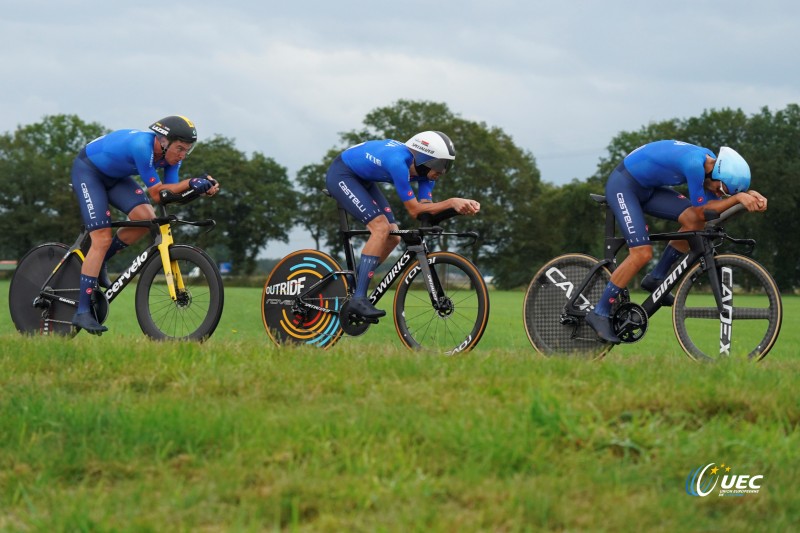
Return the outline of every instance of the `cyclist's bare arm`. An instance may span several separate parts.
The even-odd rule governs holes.
[[[420,202],[415,198],[403,203],[409,213],[414,218],[418,218],[419,215],[425,213],[436,214],[448,209],[453,209],[461,215],[474,215],[480,211],[480,203],[475,200],[460,198],[452,198],[439,202],[428,202],[430,201]]]
[[[767,198],[754,190],[748,190],[750,191],[738,193],[732,196],[723,199],[713,200],[702,206],[691,207],[702,220],[704,220],[704,210],[709,209],[721,213],[738,204],[742,204],[748,211],[765,211],[767,208]]]

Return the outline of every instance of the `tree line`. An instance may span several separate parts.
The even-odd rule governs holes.
[[[752,186],[770,199],[770,209],[764,214],[746,215],[725,225],[732,235],[757,239],[754,257],[771,272],[783,291],[794,290],[800,280],[800,241],[798,231],[796,175],[800,162],[800,107],[794,104],[773,112],[766,108],[751,116],[734,109],[708,110],[698,117],[650,123],[635,131],[621,132],[611,140],[593,175],[560,186],[541,181],[534,155],[518,145],[500,128],[461,118],[443,103],[403,100],[368,113],[359,129],[341,133],[339,142],[316,162],[305,165],[291,180],[285,167],[260,151],[249,155],[237,149],[232,138],[219,135],[200,142],[182,168],[184,177],[209,172],[224,184],[221,193],[209,202],[195,202],[183,207],[182,216],[217,219],[218,225],[214,232],[186,235],[220,261],[231,261],[237,274],[247,275],[256,272],[258,255],[272,241],[287,242],[291,229],[300,226],[313,238],[318,248],[339,255],[338,221],[334,201],[321,193],[328,165],[345,147],[373,138],[407,139],[420,130],[434,129],[447,132],[457,145],[456,166],[438,183],[434,191],[435,200],[455,196],[479,199],[483,207],[478,217],[459,217],[448,223],[448,228],[478,231],[480,238],[474,245],[442,239],[441,246],[469,257],[483,272],[492,274],[497,288],[509,289],[526,285],[539,266],[552,257],[568,251],[602,256],[603,210],[588,198],[590,193],[603,193],[606,177],[628,152],[649,141],[674,138],[716,150],[724,144],[735,148],[749,162],[753,176]],[[83,145],[110,130],[97,123],[88,123],[73,115],[53,115],[0,136],[0,259],[18,259],[35,244],[51,241],[71,243],[82,224],[69,179],[72,161]],[[390,186],[384,190],[402,226],[414,226]],[[675,223],[650,219],[651,231],[674,230]],[[122,267],[127,257],[117,259]]]

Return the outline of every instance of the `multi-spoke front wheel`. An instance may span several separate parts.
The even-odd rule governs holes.
[[[397,332],[401,340],[408,348],[417,349],[421,348],[448,354],[452,354],[472,349],[478,343],[486,328],[489,314],[489,300],[487,288],[483,277],[474,265],[462,256],[448,252],[436,252],[428,255],[428,263],[443,292],[434,306],[428,290],[429,282],[423,274],[418,261],[411,263],[400,277],[400,284],[396,291],[394,303],[394,319]]]
[[[674,330],[682,347],[690,358],[700,361],[712,361],[732,357],[760,360],[766,356],[777,340],[782,321],[782,302],[776,283],[768,272],[757,262],[747,257],[734,254],[726,254],[715,257],[717,276],[719,280],[722,299],[722,310],[718,309],[712,290],[708,271],[703,271],[699,263],[689,271],[677,290],[673,310]]]
[[[204,340],[212,335],[218,324],[223,310],[224,294],[221,276],[213,260],[200,249],[184,245],[173,245],[170,249],[170,255],[173,265],[173,276],[177,294],[177,299],[173,300],[170,294],[161,259],[157,254],[145,266],[137,287],[135,305],[138,322],[143,332],[150,337],[157,340]],[[178,286],[178,274],[183,282],[183,289]]]

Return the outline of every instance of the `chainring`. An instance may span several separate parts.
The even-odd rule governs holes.
[[[634,343],[640,340],[645,334],[649,323],[646,311],[638,304],[631,302],[625,302],[619,305],[612,318],[612,323],[615,333],[623,343]]]
[[[350,298],[348,298],[343,304],[339,312],[339,317],[342,329],[348,336],[359,336],[364,334],[372,323],[377,323],[377,320],[370,320],[349,311]]]

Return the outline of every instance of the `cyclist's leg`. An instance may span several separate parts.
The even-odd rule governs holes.
[[[91,301],[92,293],[97,287],[97,278],[106,252],[111,241],[109,202],[107,191],[107,183],[110,179],[103,175],[91,164],[82,152],[74,161],[71,175],[73,191],[76,195],[83,222],[90,231],[91,244],[81,268],[79,304],[73,319],[73,324],[86,330],[91,333],[100,333],[107,330],[91,313],[92,306]]]
[[[116,180],[110,186],[107,192],[110,204],[126,214],[130,220],[149,220],[155,217],[155,211],[149,203],[146,195],[143,190],[132,177],[127,177]],[[123,227],[119,229],[112,239],[104,256],[98,279],[101,286],[109,289],[111,282],[107,273],[107,262],[115,255],[147,234],[148,228]]]
[[[367,299],[366,294],[371,276],[381,261],[382,256],[388,255],[387,248],[392,227],[383,206],[388,205],[381,194],[382,206],[369,190],[376,191],[374,184],[365,183],[338,157],[331,165],[326,176],[326,184],[331,195],[348,213],[367,226],[371,234],[362,251],[356,274],[355,295],[349,306],[349,310],[366,318],[378,318],[385,315],[385,311],[379,310]]]
[[[631,280],[652,257],[652,248],[646,223],[641,205],[648,200],[653,190],[641,186],[621,164],[611,174],[606,186],[606,198],[629,247],[629,255],[613,272],[611,278],[593,311],[587,315],[586,321],[605,342],[620,343],[619,339],[614,332],[610,317],[612,304],[618,300],[620,292],[625,289]]]
[[[687,197],[668,187],[661,187],[654,190],[653,195],[642,207],[646,213],[663,219],[677,221],[681,224],[679,231],[688,231],[699,230],[703,228],[704,222],[691,207],[691,202]],[[689,250],[688,241],[682,240],[675,240],[669,242],[662,253],[656,266],[642,281],[642,288],[651,292],[659,286],[670,272],[672,265]],[[662,302],[663,305],[671,305],[674,298],[671,294],[667,294]]]
[[[388,201],[376,183],[373,182],[364,184],[367,191],[372,197],[379,209],[387,219],[389,224],[389,232],[398,230],[399,228],[390,205]],[[387,233],[383,240],[383,246],[379,253],[379,264],[382,264],[400,242],[401,238],[397,235],[392,235]]]
[[[133,177],[118,179],[109,189],[108,193],[110,204],[126,214],[130,220],[150,220],[156,216],[155,211],[149,201],[147,195]],[[148,233],[148,228],[128,227],[118,229],[117,238],[125,245],[131,245]]]

